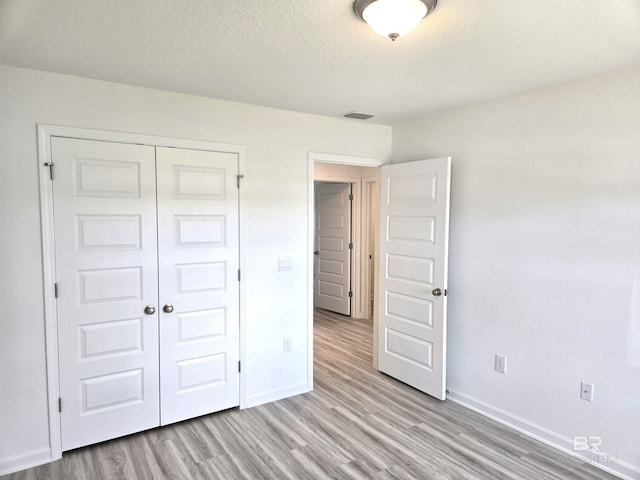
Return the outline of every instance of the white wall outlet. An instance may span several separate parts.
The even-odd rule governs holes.
[[[284,338],[283,339],[283,352],[291,352],[292,350],[292,338],[290,337],[286,337]]]
[[[586,382],[581,382],[581,387],[580,398],[587,401],[592,402],[593,400],[593,393],[594,385]]]
[[[279,257],[278,258],[278,271],[291,271],[292,269],[292,257],[290,256],[281,256]]]
[[[500,373],[505,374],[506,374],[507,362],[507,361],[506,357],[498,354],[496,354],[495,357],[495,370]]]

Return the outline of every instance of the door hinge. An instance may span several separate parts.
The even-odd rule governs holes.
[[[240,182],[242,178],[243,180],[244,176],[245,175],[240,175],[240,174],[236,176],[237,178],[237,187],[239,190],[240,186]]]
[[[348,247],[351,251],[354,247],[354,244],[353,243],[349,243],[348,246]]]
[[[353,297],[353,292],[351,291],[348,292],[348,297],[351,298]]]
[[[60,414],[62,411],[62,404],[61,397],[59,397],[58,400],[58,410]]]
[[[354,197],[353,194],[349,194],[349,197],[348,197],[350,201],[353,201]]]
[[[238,269],[238,282],[242,281],[241,280],[241,271],[242,270]]]
[[[238,361],[238,372],[241,373],[241,361]]]
[[[54,297],[57,298],[58,298],[58,287],[57,283],[54,283]]]
[[[446,288],[444,291],[444,296],[447,296],[448,291]]]
[[[44,163],[45,166],[49,167],[50,173],[50,179],[53,180],[54,178],[53,171],[54,163]]]

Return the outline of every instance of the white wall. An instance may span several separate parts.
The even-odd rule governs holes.
[[[248,242],[246,280],[247,359],[242,373],[247,376],[247,396],[251,405],[307,390],[307,286],[307,156],[309,151],[388,159],[391,147],[391,127],[309,115],[79,78],[0,66],[0,206],[1,244],[0,304],[3,310],[0,326],[0,472],[46,459],[49,447],[47,412],[42,274],[36,124],[41,123],[246,145],[248,153],[246,177]],[[290,255],[293,260],[293,272],[277,273],[277,255]],[[293,353],[282,354],[282,339],[285,335],[293,338]]]
[[[446,155],[453,156],[449,317],[449,387],[456,399],[568,449],[574,435],[602,435],[602,450],[618,459],[612,468],[640,475],[640,225],[640,67],[411,122],[393,128],[394,157],[397,162]],[[294,113],[179,94],[0,66],[0,301],[3,307],[0,323],[0,468],[45,458],[48,451],[40,231],[36,145],[36,122],[248,145],[246,183],[248,198],[247,306],[248,334],[248,395],[255,403],[280,397],[307,387],[306,332],[307,155],[309,151],[388,159],[392,135],[389,127]],[[580,379],[596,384],[593,404],[578,399]],[[294,266],[292,273],[277,273],[277,255],[292,255]],[[507,376],[493,372],[493,354],[508,356]],[[282,354],[281,340],[284,335],[293,337],[294,353]]]
[[[601,436],[601,449],[618,460],[609,466],[636,479],[640,476],[640,238],[640,71],[638,67],[434,116],[393,127],[393,162],[452,155],[452,179],[449,306],[448,385],[452,398],[497,417],[557,445],[572,450],[574,436]],[[595,384],[594,400],[591,404],[579,398],[581,380]],[[494,353],[505,354],[509,362],[506,376],[494,371]]]
[[[374,177],[378,174],[378,168],[336,164],[328,163],[316,162],[314,166],[314,179],[317,181],[334,181],[336,178],[341,179],[346,177],[351,178],[358,178],[360,179]]]

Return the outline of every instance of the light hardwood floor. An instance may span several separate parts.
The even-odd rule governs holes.
[[[297,479],[524,479],[611,479],[615,478],[450,402],[440,402],[372,369],[372,326],[370,322],[319,311],[315,315],[315,390],[310,393],[245,410],[230,410],[65,453],[62,460],[3,477],[2,480],[59,479]]]

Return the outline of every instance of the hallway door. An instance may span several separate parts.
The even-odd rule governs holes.
[[[315,185],[315,236],[316,240],[314,270],[314,304],[316,308],[321,308],[345,315],[351,315],[351,268],[353,245],[351,237],[352,197],[351,184],[345,183],[328,183],[320,182]]]

